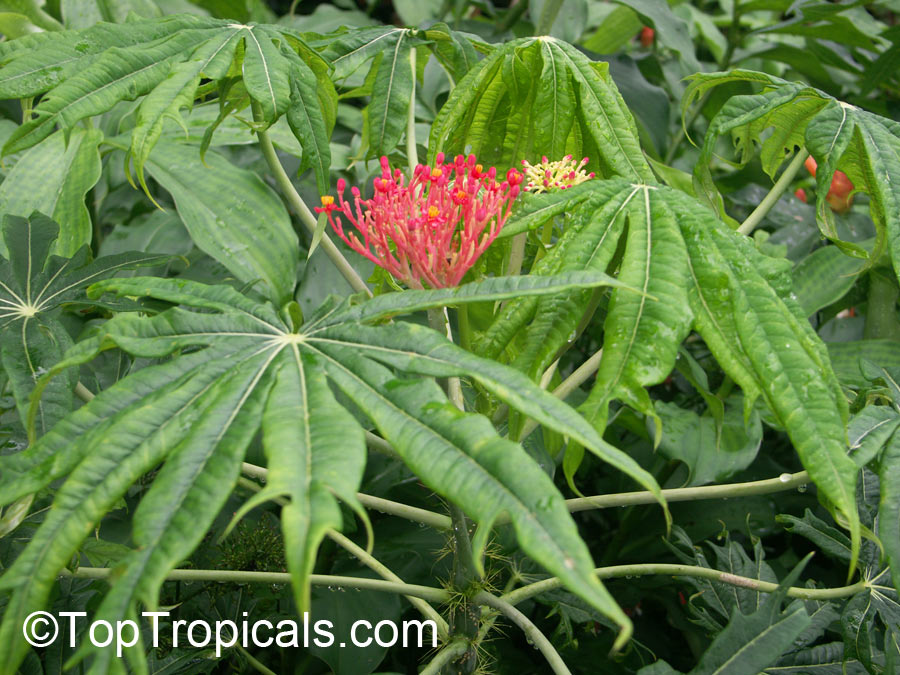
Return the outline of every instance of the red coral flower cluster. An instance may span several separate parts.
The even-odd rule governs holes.
[[[520,191],[522,174],[511,168],[502,183],[497,183],[495,167],[484,171],[473,155],[456,157],[452,163],[444,164],[444,153],[438,153],[434,167],[418,164],[408,185],[400,169],[391,170],[386,156],[381,158],[382,175],[374,180],[374,197],[363,199],[358,188],[350,188],[354,203],[344,200],[345,180],[337,182],[338,203],[330,196],[322,196],[322,205],[314,210],[326,213],[336,234],[355,251],[382,267],[398,280],[413,288],[445,288],[458,285],[465,274],[500,232]],[[341,215],[357,230],[345,230]]]

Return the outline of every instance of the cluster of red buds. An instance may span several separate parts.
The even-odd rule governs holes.
[[[382,175],[374,180],[374,196],[364,200],[358,188],[352,187],[353,204],[343,198],[346,184],[342,178],[337,182],[338,203],[330,196],[323,196],[317,212],[326,214],[335,233],[355,251],[386,270],[396,279],[413,288],[445,288],[458,285],[465,274],[498,235],[520,190],[523,175],[511,168],[501,183],[497,183],[495,167],[484,171],[473,155],[456,157],[452,163],[444,164],[444,153],[438,153],[434,167],[417,165],[408,184],[400,169],[391,170],[386,156],[381,158]],[[345,230],[341,215],[357,230]]]
[[[551,162],[544,155],[541,162],[533,165],[525,160],[521,160],[527,181],[525,190],[534,193],[566,189],[582,183],[595,177],[594,173],[585,173],[583,167],[587,165],[589,161],[588,157],[583,158],[580,163],[576,163],[571,155],[567,155],[561,160]]]

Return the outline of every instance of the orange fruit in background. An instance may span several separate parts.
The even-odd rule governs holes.
[[[836,213],[844,213],[851,207],[853,199],[852,193],[854,186],[846,174],[839,170],[834,173],[829,191],[826,196],[826,200]],[[817,163],[810,155],[805,162],[805,166],[812,176],[815,177],[817,168]],[[804,202],[805,200],[798,195]]]

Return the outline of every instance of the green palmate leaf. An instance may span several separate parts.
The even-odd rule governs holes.
[[[60,305],[83,298],[85,287],[123,269],[159,264],[168,257],[148,254],[126,253],[107,257],[88,263],[89,250],[86,245],[69,258],[48,255],[56,246],[60,228],[55,222],[37,212],[27,219],[9,215],[4,216],[2,227],[3,239],[10,260],[0,258],[0,359],[6,372],[22,421],[26,421],[29,399],[36,380],[58,362],[73,341],[59,320]],[[75,373],[69,373],[51,384],[35,413],[36,432],[43,433],[71,410]]]
[[[433,125],[429,145],[429,156],[433,159],[437,152],[458,153],[469,147],[484,163],[505,166],[517,164],[522,158],[537,161],[543,155],[565,152],[590,158],[589,168],[605,176],[621,176],[638,180],[652,180],[652,174],[639,148],[635,123],[609,76],[607,64],[590,60],[570,44],[548,37],[518,39],[504,44],[471,69],[452,91]]]
[[[255,282],[262,280],[265,285],[264,293],[279,302],[289,298],[295,284],[299,245],[288,214],[277,194],[255,174],[235,166],[213,151],[206,153],[206,167],[198,167],[195,147],[164,140],[157,144],[147,163],[147,170],[156,181],[172,194],[179,214],[197,247],[220,262],[242,282]]]
[[[517,198],[515,209],[505,223],[497,238],[509,237],[523,232],[535,229],[551,219],[574,210],[575,206],[593,195],[598,188],[596,183],[587,182],[564,190],[537,194],[529,192],[522,193]]]
[[[22,453],[0,457],[0,504],[8,504],[63,478],[55,503],[25,550],[0,579],[0,589],[13,591],[0,626],[1,674],[13,674],[27,651],[21,632],[21,619],[46,603],[57,575],[104,515],[140,477],[162,465],[134,514],[132,539],[136,548],[118,562],[112,585],[100,604],[96,617],[112,622],[132,616],[138,603],[153,607],[165,575],[200,542],[235,485],[247,445],[260,430],[269,470],[269,484],[243,511],[273,497],[290,497],[281,514],[287,561],[300,611],[309,604],[308,581],[324,531],[343,527],[339,499],[364,516],[356,497],[366,458],[361,427],[329,390],[329,378],[374,422],[403,459],[433,490],[465,507],[481,526],[474,543],[483,550],[494,521],[504,512],[510,516],[522,549],[588,602],[621,625],[626,639],[631,624],[593,575],[593,563],[552,481],[520,445],[499,437],[485,417],[457,412],[432,379],[397,379],[397,373],[470,376],[515,407],[555,430],[569,434],[660,496],[658,484],[628,456],[606,444],[576,412],[510,368],[472,356],[429,328],[398,322],[380,327],[362,325],[343,305],[323,307],[320,318],[293,333],[271,304],[260,303],[227,286],[210,286],[186,280],[131,277],[99,282],[90,293],[148,297],[181,305],[154,316],[121,313],[105,323],[95,337],[73,346],[33,392],[31,412],[37,410],[54,381],[52,375],[89,361],[101,351],[117,347],[138,357],[163,360],[124,378],[63,419]],[[460,297],[477,297],[511,291],[498,280],[490,280],[483,291],[459,289]],[[77,658],[91,657],[94,672],[106,672],[111,653],[86,649]],[[600,275],[557,281],[556,290],[609,281]],[[372,312],[360,307],[359,316],[374,318],[405,309],[381,300]],[[436,298],[413,298],[411,307],[428,306]]]
[[[900,424],[900,416],[892,406],[872,406],[866,407],[851,419],[849,427],[849,436],[851,452],[851,456],[857,465],[861,468],[865,466],[879,454]]]
[[[189,431],[177,445],[168,450],[165,463],[134,514],[132,538],[136,549],[117,564],[118,577],[96,612],[95,617],[115,621],[128,614],[136,600],[155,611],[160,588],[170,570],[189,555],[203,540],[206,528],[197,527],[198,523],[210,523],[218,514],[236,483],[246,448],[256,433],[259,425],[258,419],[267,396],[267,367],[274,358],[273,350],[249,351],[242,363],[231,361],[231,369],[196,399],[199,409],[191,419]],[[92,672],[105,672],[114,655],[112,650],[99,650]]]
[[[196,47],[198,42],[207,36],[203,30],[181,30],[173,36],[156,40],[140,49],[111,47],[98,56],[90,59],[83,71],[73,74],[52,89],[52,94],[45,96],[34,110],[34,118],[24,123],[10,138],[4,148],[5,153],[17,152],[32,146],[45,138],[58,127],[70,128],[83,118],[106,112],[120,100],[131,100],[148,92],[166,77],[175,59]]]
[[[691,671],[691,675],[755,675],[774,662],[809,625],[810,620],[802,603],[794,603],[783,612],[779,612],[782,594],[773,594],[766,604],[751,616],[735,614],[727,627],[717,637],[701,659],[699,664]]]
[[[478,62],[478,54],[471,41],[460,33],[451,29],[446,24],[438,22],[425,31],[425,38],[433,41],[433,49],[435,56],[445,69],[453,83],[457,82]]]
[[[839,642],[833,642],[790,653],[778,660],[777,664],[763,671],[770,675],[863,675],[867,672],[858,660],[846,658],[844,654],[844,645]]]
[[[566,154],[567,141],[574,123],[576,107],[569,105],[574,98],[574,88],[571,75],[564,60],[557,54],[549,42],[540,42],[542,68],[539,79],[547,84],[538,88],[535,95],[533,113],[537,118],[545,120],[545,124],[535,125],[534,144],[550,157],[559,158]]]
[[[729,540],[722,546],[707,542],[715,557],[714,564],[709,561],[702,548],[694,545],[683,529],[675,525],[671,543],[666,544],[683,563],[718,570],[735,575],[774,583],[778,580],[765,558],[765,553],[761,541],[755,540],[752,559],[739,543]],[[691,611],[704,618],[703,624],[717,632],[723,627],[719,621],[727,622],[735,612],[746,615],[756,612],[766,601],[767,595],[751,589],[700,578],[686,578],[685,580],[697,593],[691,603]],[[713,615],[704,609],[709,608]]]
[[[289,80],[289,63],[272,42],[283,40],[276,29],[247,26],[244,44],[243,81],[248,93],[262,108],[264,121],[271,123],[285,112],[290,104],[291,92]]]
[[[868,673],[882,671],[878,663],[877,647],[875,643],[875,632],[876,611],[868,592],[856,594],[845,606],[841,616],[841,628],[844,644],[844,660],[855,660],[862,664]]]
[[[47,214],[62,224],[54,250],[58,255],[71,256],[83,245],[89,243],[92,237],[92,224],[90,215],[85,203],[85,194],[100,180],[101,168],[98,146],[103,136],[99,130],[77,130],[72,132],[67,145],[63,132],[59,132],[24,153],[0,185],[0,213],[26,217],[37,211]],[[0,243],[0,255],[6,255],[7,251],[5,244]]]
[[[333,87],[329,79],[326,85],[316,81],[314,73],[305,62],[286,48],[282,48],[292,66],[291,87],[291,103],[286,115],[288,123],[295,136],[299,139],[303,150],[300,169],[301,172],[310,167],[314,170],[319,191],[324,195],[328,190],[328,170],[331,160],[331,153],[329,143],[331,128],[334,122],[328,123],[320,103],[319,90],[327,87],[333,94]]]
[[[423,34],[410,29],[389,27],[373,27],[347,32],[329,41],[322,53],[335,66],[334,77],[339,81],[354,73],[365,63],[372,60],[364,87],[347,92],[348,97],[363,94],[370,95],[369,103],[364,109],[365,127],[363,131],[365,148],[376,155],[389,154],[397,147],[406,129],[415,76],[411,64],[412,49],[429,43],[422,39]],[[444,25],[444,30],[431,29],[428,33],[433,34],[443,45],[441,62],[457,73],[470,61],[474,62],[473,47],[459,34],[448,35]]]
[[[304,150],[306,166],[328,165],[327,135],[334,118],[332,97],[322,91],[332,88],[324,74],[329,65],[302,41],[299,35],[287,27],[262,24],[242,24],[231,21],[184,15],[131,21],[121,27],[100,23],[88,29],[22,38],[0,50],[4,66],[0,82],[0,99],[42,95],[32,117],[12,134],[4,147],[5,154],[30,148],[60,127],[68,133],[79,120],[111,110],[118,102],[146,96],[138,107],[130,145],[140,183],[144,184],[143,169],[168,117],[180,121],[180,110],[193,106],[201,79],[220,80],[230,72],[238,75],[245,91],[261,112],[261,124],[270,125],[291,109],[296,122],[302,106],[309,121],[296,125],[298,139]],[[325,127],[318,122],[331,120]]]
[[[717,220],[702,217],[702,212],[695,209],[693,214],[682,212],[681,221],[689,258],[690,281],[689,298],[694,314],[694,327],[702,336],[722,367],[745,391],[745,415],[757,397],[761,396],[787,431],[804,465],[835,513],[849,526],[852,543],[851,571],[859,551],[860,532],[855,500],[856,466],[846,453],[846,402],[829,362],[825,348],[804,317],[803,312],[789,296],[787,276],[776,260],[764,258],[746,239],[737,236]],[[687,197],[678,194],[671,202],[689,201]]]
[[[191,108],[202,76],[212,79],[220,79],[226,74],[233,58],[234,43],[239,40],[240,28],[233,28],[208,41],[197,49],[190,60],[175,65],[168,77],[149,93],[138,110],[136,123],[131,136],[131,151],[139,181],[147,192],[147,187],[144,180],[144,166],[154,146],[161,135],[167,118],[179,121],[181,108]]]
[[[35,96],[78,72],[97,55],[111,47],[129,47],[143,43],[151,42],[180,30],[196,28],[206,25],[204,20],[194,15],[182,15],[163,18],[158,21],[138,21],[129,25],[129,31],[108,23],[100,23],[85,31],[70,31],[29,35],[18,40],[4,42],[0,55],[6,64],[0,82],[0,89],[5,97],[16,98]]]
[[[691,675],[756,675],[777,660],[810,625],[811,620],[802,601],[794,601],[782,612],[781,607],[789,587],[795,582],[806,563],[807,557],[780,583],[777,591],[768,596],[733,586],[726,586],[698,580],[691,583],[704,591],[703,600],[721,616],[728,616],[728,625],[719,632],[694,669],[690,671]],[[750,560],[739,545],[729,541],[729,546],[716,549],[719,564],[733,574],[771,580],[771,571],[762,561],[762,547],[758,543],[755,563]],[[701,553],[695,550],[693,555],[702,566],[708,566]],[[675,672],[664,668],[653,670],[647,668],[640,673]],[[691,545],[683,532],[676,531],[680,536],[682,544]],[[679,551],[680,556],[689,560],[689,556]],[[735,558],[740,561],[737,567],[733,563]]]
[[[565,191],[536,196],[525,202],[526,206],[515,225],[532,230],[565,211],[569,215],[564,234],[551,252],[531,270],[533,277],[548,274],[559,276],[583,269],[605,271],[616,249],[624,224],[622,215],[638,189],[619,181],[593,181]],[[579,322],[590,305],[591,294],[575,293],[546,299],[522,298],[511,301],[490,327],[479,343],[479,352],[494,359],[520,333],[514,365],[536,380],[563,348],[572,343]],[[570,200],[560,199],[563,195],[571,196]]]
[[[383,51],[398,40],[401,34],[408,34],[408,29],[389,26],[368,27],[344,33],[329,41],[326,48],[322,52],[323,57],[333,65],[335,79],[340,80],[352,74],[367,61]]]
[[[763,85],[762,93],[731,98],[712,121],[704,143],[704,150],[695,172],[709,195],[713,192],[708,166],[716,139],[721,133],[732,133],[744,164],[754,155],[754,143],[759,143],[763,167],[771,177],[796,146],[806,147],[817,162],[817,215],[822,232],[848,253],[876,262],[887,246],[896,271],[900,265],[900,187],[887,177],[900,174],[900,124],[837,100],[814,88],[751,71],[695,75],[684,99],[686,103],[713,87],[727,82],[744,81]],[[854,185],[854,190],[865,192],[870,198],[870,213],[876,225],[877,238],[871,251],[840,239],[826,199],[836,169],[845,172]]]
[[[313,571],[318,547],[328,529],[341,529],[342,517],[338,500],[352,507],[366,523],[368,518],[356,497],[366,460],[366,451],[363,431],[350,413],[337,404],[327,384],[322,367],[315,357],[308,353],[302,353],[293,345],[280,355],[280,369],[263,422],[268,463],[270,467],[266,487],[244,507],[249,508],[263,500],[280,496],[290,497],[290,504],[281,509],[285,532],[285,549],[293,576],[295,600],[298,607],[309,607],[308,577]]]
[[[860,533],[854,495],[856,465],[846,454],[847,405],[824,346],[792,297],[788,261],[767,258],[688,195],[670,188],[638,185],[620,179],[585,183],[581,188],[594,196],[579,195],[567,205],[569,222],[557,245],[532,269],[532,275],[555,274],[573,269],[605,269],[613,257],[624,220],[629,224],[618,279],[643,294],[614,289],[604,325],[603,354],[594,388],[580,410],[602,429],[609,402],[619,398],[650,417],[656,416],[644,387],[662,382],[674,366],[679,345],[691,328],[700,334],[725,372],[744,389],[744,415],[748,420],[756,400],[761,396],[790,437],[802,461],[834,512],[849,526],[856,554]],[[508,349],[516,367],[537,379],[571,339],[584,315],[593,312],[588,295],[511,300],[476,344],[479,354],[495,359]],[[527,228],[535,229],[567,207],[553,195],[532,203],[531,210],[523,216]],[[570,478],[581,461],[577,449],[571,448],[565,467]]]

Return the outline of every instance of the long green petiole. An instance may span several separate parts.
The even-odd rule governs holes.
[[[297,215],[312,236],[316,232],[317,220],[314,214],[307,206],[295,188],[277,156],[274,146],[266,131],[260,129],[257,133],[260,148],[278,187],[289,206]],[[363,280],[329,237],[327,233],[323,233],[320,244],[325,253],[349,284],[355,292],[365,293],[368,297],[372,297],[372,293]],[[259,121],[258,104],[254,104],[254,120]]]

